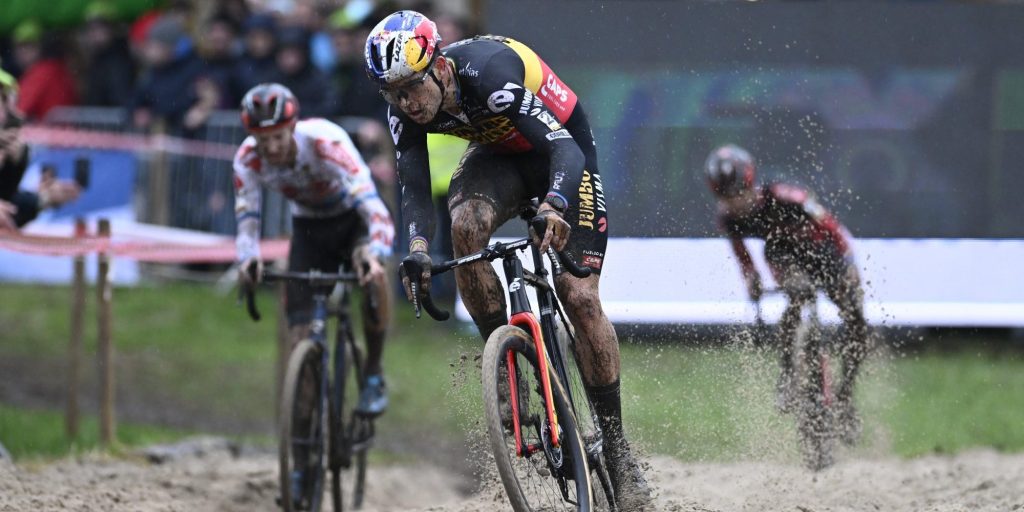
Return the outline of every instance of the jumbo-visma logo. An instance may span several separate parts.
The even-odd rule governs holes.
[[[578,223],[580,227],[585,227],[592,230],[595,229],[594,222],[598,224],[597,228],[599,232],[604,232],[607,228],[607,220],[605,215],[601,215],[599,219],[597,214],[606,212],[606,208],[600,176],[584,170],[582,179],[578,189],[579,193],[579,218]]]

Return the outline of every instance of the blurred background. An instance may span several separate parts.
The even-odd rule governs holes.
[[[792,182],[813,189],[853,234],[868,293],[867,308],[878,342],[862,395],[869,438],[859,453],[914,455],[983,446],[1024,450],[1024,271],[1024,203],[1016,196],[1024,186],[1024,4],[1016,2],[561,1],[183,0],[7,0],[0,14],[0,67],[16,77],[32,164],[22,186],[31,188],[45,165],[70,180],[76,158],[91,162],[91,183],[78,200],[42,213],[22,234],[70,236],[74,217],[113,219],[114,238],[165,244],[231,242],[234,226],[231,157],[244,137],[235,107],[248,87],[267,80],[284,83],[297,94],[304,115],[332,118],[352,133],[393,213],[400,223],[393,150],[383,119],[386,106],[363,70],[362,43],[377,21],[399,7],[419,10],[436,21],[446,43],[484,32],[511,36],[533,48],[579,96],[593,126],[612,225],[603,296],[623,343],[626,414],[646,449],[688,460],[780,456],[770,439],[796,435],[771,411],[772,356],[743,349],[743,334],[753,314],[735,263],[718,231],[702,167],[709,150],[728,141],[747,147],[759,162],[759,182]],[[231,262],[178,253],[160,263],[131,255],[115,262],[114,338],[118,353],[120,415],[129,425],[120,435],[126,443],[171,438],[198,431],[261,437],[272,431],[274,325],[251,324],[218,282]],[[60,376],[67,342],[71,258],[30,254],[3,246],[0,257],[0,440],[17,456],[58,455],[96,440],[62,435],[58,414],[66,393]],[[441,426],[456,443],[479,416],[479,385],[472,365],[481,345],[467,324],[443,325],[414,320],[402,300],[385,360],[395,399],[380,436],[387,451],[430,457],[430,450],[404,435],[417,422]],[[440,199],[462,150],[457,142],[432,140],[434,192]],[[263,237],[287,238],[290,225],[283,199],[268,193],[264,207]],[[95,372],[85,371],[82,401],[94,407]],[[500,236],[521,236],[519,226],[506,226]],[[96,341],[86,334],[87,355]]]

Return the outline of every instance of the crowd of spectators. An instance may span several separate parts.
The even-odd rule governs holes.
[[[88,106],[121,109],[121,128],[146,133],[155,131],[181,137],[213,140],[211,116],[216,110],[236,110],[246,91],[262,82],[279,82],[290,88],[299,100],[302,118],[324,117],[343,121],[366,159],[382,193],[391,199],[395,186],[394,156],[385,122],[386,104],[364,72],[363,49],[366,37],[379,20],[399,8],[412,8],[434,17],[446,43],[462,39],[467,32],[464,21],[435,9],[432,1],[369,0],[165,0],[160,7],[130,19],[118,12],[112,0],[93,0],[86,6],[81,24],[71,28],[45,27],[33,19],[24,20],[0,42],[0,66],[18,80],[5,90],[17,106],[10,109],[17,122],[44,122],[52,108],[63,106]],[[175,226],[229,233],[233,227],[230,205],[221,182],[224,174],[181,157],[168,160],[172,179],[165,192],[172,207],[169,222]],[[0,230],[23,224],[36,209],[18,205],[20,200],[31,206],[42,203],[16,189],[28,159],[18,147],[13,150],[24,157],[18,167],[2,168],[4,196],[0,198]],[[0,133],[0,159],[9,139],[20,143],[17,126]],[[48,194],[62,201],[74,199],[57,194]],[[46,190],[64,191],[55,185]],[[454,162],[445,162],[444,166],[454,168]]]
[[[464,37],[464,22],[434,10],[432,2],[414,2],[358,0],[263,2],[240,0],[169,0],[164,7],[127,20],[120,16],[111,0],[94,0],[86,7],[83,24],[71,29],[51,30],[32,20],[22,20],[0,48],[2,67],[19,79],[18,107],[28,121],[42,120],[56,106],[75,105],[125,108],[127,121],[141,131],[160,121],[166,133],[190,137],[198,136],[212,110],[234,109],[250,86],[273,80],[287,85],[298,96],[304,117],[361,116],[383,120],[386,105],[363,71],[363,42],[377,21],[396,8],[413,8],[437,17],[447,42]]]

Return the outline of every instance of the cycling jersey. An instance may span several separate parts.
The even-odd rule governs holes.
[[[394,228],[387,208],[379,196],[368,168],[346,132],[340,127],[324,119],[310,119],[296,122],[294,134],[297,150],[294,167],[273,166],[257,154],[255,136],[247,137],[237,152],[234,161],[234,179],[236,191],[236,214],[238,221],[238,232],[236,244],[239,261],[259,257],[259,243],[261,196],[262,186],[277,190],[289,200],[293,218],[323,218],[336,217],[355,210],[368,227],[369,245],[372,252],[380,257],[390,256],[394,234]]]
[[[745,250],[739,251],[735,244],[742,244],[742,237],[753,237],[765,239],[765,258],[772,264],[783,264],[794,263],[818,274],[818,269],[829,269],[852,258],[849,233],[815,197],[812,193],[798,187],[784,184],[773,184],[762,187],[753,210],[741,215],[730,215],[724,212],[719,212],[719,223],[732,240],[745,274],[753,272],[753,264]]]
[[[576,96],[531,49],[514,40],[496,36],[482,36],[450,44],[442,51],[454,76],[457,102],[461,111],[456,117],[442,110],[429,123],[422,125],[413,122],[396,107],[389,109],[389,126],[396,145],[399,176],[403,186],[403,212],[406,218],[410,240],[418,236],[429,240],[434,233],[426,139],[426,133],[444,133],[454,135],[485,146],[491,151],[504,154],[535,152],[548,156],[549,174],[547,193],[561,196],[571,208],[580,202],[585,161],[579,140],[592,140]],[[594,192],[586,191],[587,211],[594,211]]]

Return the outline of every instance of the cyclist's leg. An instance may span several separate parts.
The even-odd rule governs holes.
[[[576,355],[587,392],[593,404],[604,438],[603,447],[609,473],[621,510],[646,510],[651,504],[651,493],[642,471],[628,443],[622,419],[620,381],[620,355],[617,335],[601,304],[599,292],[600,275],[606,253],[608,221],[604,192],[596,164],[596,152],[590,139],[579,142],[585,156],[585,168],[580,185],[580,201],[567,210],[565,217],[571,229],[566,251],[577,263],[591,270],[592,275],[580,280],[565,272],[556,278],[556,290],[577,333]]]
[[[783,412],[791,411],[796,399],[795,373],[793,361],[797,330],[801,321],[801,314],[803,307],[813,300],[815,291],[812,278],[790,259],[771,251],[766,251],[766,258],[775,279],[786,295],[788,303],[779,321],[776,336],[776,340],[780,353],[780,372],[776,387],[776,406]]]
[[[861,364],[868,352],[868,328],[863,309],[863,293],[857,268],[849,261],[844,261],[834,273],[826,289],[828,296],[836,305],[844,325],[844,329],[841,345],[841,353],[843,365],[843,379],[837,394],[837,400],[844,404],[851,404],[854,384]]]
[[[361,311],[364,338],[366,346],[366,357],[363,363],[363,386],[356,409],[365,415],[374,416],[382,414],[387,409],[388,401],[383,374],[382,359],[385,340],[390,320],[390,297],[386,273],[362,288],[364,300],[361,301]],[[368,240],[369,228],[357,211],[350,211],[335,218],[331,225],[330,242],[322,257],[325,270],[333,270],[342,265],[347,269],[353,270],[353,251]],[[375,306],[371,311],[371,295]],[[348,311],[338,311],[342,315],[348,315]]]
[[[449,208],[452,219],[452,240],[455,257],[460,257],[478,251],[487,245],[491,236],[503,223],[517,214],[519,206],[527,199],[525,183],[517,171],[516,156],[495,154],[487,148],[474,143],[469,145],[452,179],[449,190]],[[507,324],[506,299],[498,277],[488,261],[481,261],[459,267],[455,270],[458,289],[484,340],[498,327]]]
[[[367,345],[367,356],[365,364],[366,374],[382,374],[382,366],[381,361],[388,327],[390,323],[391,307],[391,297],[389,280],[386,273],[362,288],[365,297],[369,297],[372,293],[375,306],[372,310],[370,300],[363,300],[361,306],[361,312],[363,320],[364,334]]]
[[[382,355],[391,313],[389,280],[386,272],[378,278],[361,287],[364,298],[361,302],[360,310],[363,321],[363,330],[367,348],[367,355],[364,365],[365,375],[378,375],[382,373]],[[368,241],[369,229],[362,217],[353,211],[345,215],[344,233],[340,234],[342,260],[347,268],[352,268],[354,249]],[[375,306],[371,310],[371,302]]]

